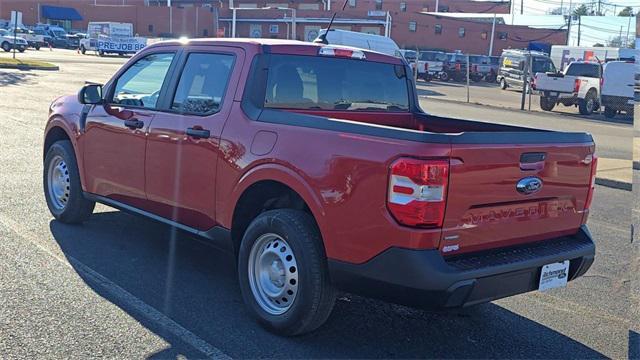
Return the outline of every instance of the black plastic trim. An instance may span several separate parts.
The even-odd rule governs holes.
[[[586,226],[582,226],[574,236],[548,240],[518,247],[501,248],[481,253],[463,255],[456,258],[444,258],[438,250],[415,250],[399,248],[390,248],[367,262],[362,264],[352,264],[330,259],[328,263],[332,281],[340,289],[407,305],[423,307],[464,307],[538,289],[541,266],[570,259],[569,281],[585,274],[593,262],[595,254],[595,245]],[[502,256],[512,256],[507,262]]]
[[[191,234],[208,240],[217,247],[225,251],[233,253],[235,249],[232,239],[230,230],[220,226],[215,226],[207,230],[200,230],[157,215],[152,213],[123,203],[106,197],[90,193],[84,192],[83,194],[86,199],[110,206],[125,212],[143,216],[152,220],[162,223]]]

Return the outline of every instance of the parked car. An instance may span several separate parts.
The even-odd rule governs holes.
[[[418,70],[419,77],[426,81],[430,81],[434,78],[445,82],[449,81],[450,77],[448,72],[444,71],[446,62],[448,64],[448,56],[444,52],[436,51],[419,51]]]
[[[36,27],[33,31],[36,35],[39,35],[43,37],[44,45],[48,47],[49,46],[53,47],[53,40],[52,38],[47,31],[44,30],[44,28],[40,28]]]
[[[466,81],[467,77],[467,64],[468,62],[467,55],[460,53],[449,53],[447,62],[446,62],[444,67],[444,71],[447,72],[449,78],[457,82],[461,82]]]
[[[562,104],[566,106],[577,106],[581,115],[590,115],[600,107],[600,89],[602,74],[602,64],[595,62],[589,62],[577,61],[569,64],[564,72],[559,72],[535,73],[535,89],[540,92],[540,108],[546,111],[551,111],[558,104]]]
[[[40,24],[35,27],[34,31],[37,33],[43,33],[49,36],[49,44],[53,47],[57,48],[72,49],[78,49],[79,43],[79,39],[77,36],[68,34],[64,28],[57,26]]]
[[[500,57],[494,56],[490,56],[490,65],[491,69],[489,75],[485,77],[485,81],[491,83],[496,83],[497,81],[497,76],[500,69]]]
[[[500,60],[500,66],[497,77],[501,89],[505,90],[511,87],[518,89],[522,89],[524,85],[524,81],[525,65],[528,57],[532,58],[527,72],[529,75],[528,80],[528,84],[532,84],[534,80],[534,74],[539,73],[556,72],[556,69],[550,57],[543,53],[525,50],[504,50]],[[528,91],[532,90],[529,87]]]
[[[2,32],[0,35],[0,48],[6,52],[9,52],[15,48],[18,51],[22,53],[26,50],[28,46],[28,41],[21,37],[14,37],[13,35],[9,35],[9,32]]]
[[[54,219],[67,224],[88,220],[97,202],[142,215],[221,245],[236,257],[241,294],[251,314],[272,331],[291,336],[311,331],[324,323],[333,309],[336,288],[420,307],[452,308],[477,304],[526,292],[560,287],[585,274],[594,260],[595,246],[586,224],[593,196],[596,167],[595,144],[590,134],[558,132],[435,116],[424,113],[419,106],[410,69],[401,58],[353,48],[283,40],[261,39],[207,39],[155,43],[135,55],[105,85],[87,84],[76,95],[59,97],[50,105],[44,140],[44,196]]]
[[[479,55],[469,55],[470,71],[470,79],[475,82],[481,81],[490,76],[492,68],[491,65],[491,60],[489,56]]]
[[[604,113],[607,118],[613,118],[621,112],[625,112],[628,116],[633,117],[634,113],[635,97],[635,87],[636,65],[632,63],[620,61],[613,61],[604,64],[601,88],[601,99],[604,109]]]
[[[400,49],[396,42],[389,37],[367,33],[336,29],[330,29],[327,34],[326,29],[322,29],[319,34],[318,38],[314,42],[322,41],[323,36],[326,41],[325,44],[349,46],[374,51],[393,56],[399,57],[401,56]]]
[[[34,48],[36,50],[40,50],[41,46],[45,46],[44,36],[37,34],[30,30],[24,28],[20,28],[14,29],[14,28],[10,28],[6,30],[5,29],[4,33],[0,32],[0,34],[7,36],[14,37],[14,31],[15,29],[15,35],[22,38],[26,40],[28,44],[28,47]]]

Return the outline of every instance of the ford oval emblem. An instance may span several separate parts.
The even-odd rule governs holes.
[[[542,188],[543,184],[542,180],[537,177],[529,177],[521,179],[517,184],[516,189],[520,194],[528,195],[533,194],[537,192]]]

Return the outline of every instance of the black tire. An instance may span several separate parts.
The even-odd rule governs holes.
[[[432,76],[428,74],[424,74],[422,77],[422,79],[426,82],[431,82],[432,80]]]
[[[547,111],[552,111],[554,108],[556,104],[556,99],[543,96],[541,96],[540,99],[540,106],[542,110]]]
[[[440,81],[444,82],[448,82],[450,80],[450,76],[449,76],[448,72],[445,71],[440,74]]]
[[[605,107],[604,112],[605,117],[611,119],[615,117],[618,113],[619,112],[615,109],[610,107]]]
[[[508,87],[508,83],[507,83],[505,78],[501,78],[500,81],[500,87],[502,90],[506,90]]]
[[[80,50],[83,55],[86,53],[86,49],[84,45],[81,45]]]
[[[24,48],[20,48],[17,50],[21,53],[24,53],[26,49]]]
[[[590,90],[585,97],[585,99],[580,100],[579,105],[579,111],[581,115],[592,115],[594,111],[598,110],[597,99],[594,90]]]
[[[44,163],[43,178],[44,195],[50,211],[54,218],[64,223],[80,223],[88,219],[91,215],[95,206],[95,202],[85,199],[83,195],[77,163],[72,145],[69,140],[61,140],[54,143],[47,151]],[[63,167],[68,173],[67,197],[63,208],[60,208],[55,205],[55,200],[52,199],[52,192],[49,187],[49,172],[51,171],[52,163],[56,158],[62,158],[66,166]]]
[[[103,50],[99,50],[98,53],[99,56],[101,57],[105,56],[105,52]]]
[[[40,44],[36,44],[35,46],[35,50],[38,51],[40,50],[41,46]]]
[[[12,47],[10,46],[12,45],[7,42],[3,42],[1,45],[1,48],[6,52],[10,52]]]
[[[243,237],[238,256],[238,270],[240,287],[244,301],[253,316],[268,329],[281,335],[292,336],[298,335],[315,330],[327,320],[334,306],[336,294],[334,289],[330,282],[324,248],[319,230],[312,217],[306,213],[298,210],[286,209],[279,209],[264,212],[251,222]],[[298,273],[297,294],[290,306],[283,314],[273,315],[263,309],[252,289],[249,276],[250,257],[253,246],[262,236],[268,234],[275,234],[287,241],[294,255]]]

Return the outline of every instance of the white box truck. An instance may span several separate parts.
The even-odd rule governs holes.
[[[88,51],[96,51],[101,57],[105,54],[116,54],[120,55],[129,54],[133,54],[145,47],[147,43],[147,39],[142,37],[134,36],[133,31],[133,24],[129,23],[105,22],[89,22],[87,30],[87,38],[80,40],[80,51],[84,54]]]
[[[639,50],[623,48],[605,47],[584,47],[570,46],[554,45],[552,47],[550,56],[556,67],[559,71],[563,71],[569,64],[575,61],[596,62],[604,63],[604,62],[620,60],[626,61],[632,59],[636,62],[640,62]]]

